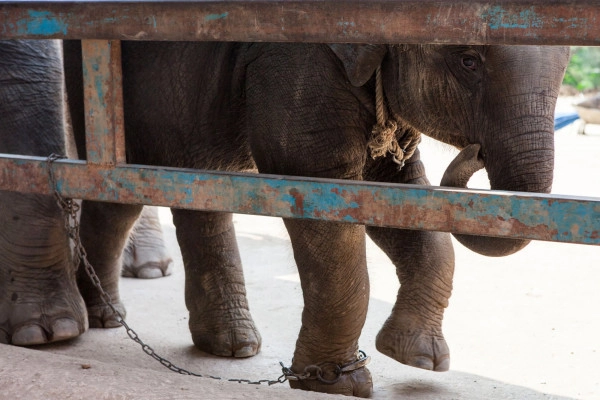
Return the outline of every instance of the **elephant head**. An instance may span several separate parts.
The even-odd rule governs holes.
[[[480,146],[479,154],[460,157],[470,163],[478,157],[487,171],[492,189],[547,193],[551,190],[554,159],[554,110],[559,88],[569,59],[569,49],[565,47],[533,46],[399,45],[337,45],[329,45],[343,63],[350,82],[356,86],[362,85],[370,79],[376,66],[380,66],[386,101],[400,128],[416,130],[459,149],[475,144]],[[460,242],[472,250],[484,255],[503,256],[516,252],[527,244],[528,240],[456,235]],[[444,186],[466,186],[465,171],[472,169],[472,165],[465,167],[457,160],[445,176]]]

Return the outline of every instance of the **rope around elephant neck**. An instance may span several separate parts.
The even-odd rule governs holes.
[[[390,152],[394,162],[398,164],[400,170],[404,165],[406,160],[410,159],[414,153],[421,139],[421,133],[411,128],[406,128],[398,143],[397,133],[399,128],[397,120],[389,117],[386,104],[381,73],[381,66],[378,66],[376,73],[376,114],[377,122],[372,131],[372,135],[368,143],[372,159],[383,156]]]

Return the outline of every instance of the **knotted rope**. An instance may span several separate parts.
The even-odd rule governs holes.
[[[400,138],[396,138],[399,126],[398,121],[388,116],[381,74],[381,67],[379,66],[376,71],[376,114],[377,122],[372,131],[372,135],[368,143],[372,159],[383,156],[389,152],[392,156],[394,162],[398,164],[400,170],[404,165],[405,161],[411,158],[421,140],[421,133],[411,128],[406,128]]]

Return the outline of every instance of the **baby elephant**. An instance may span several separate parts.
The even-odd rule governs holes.
[[[569,52],[567,48],[518,46],[384,45],[253,43],[123,42],[123,81],[127,160],[132,163],[234,171],[258,170],[263,173],[418,184],[429,184],[417,148],[419,131],[461,149],[479,145],[479,158],[487,170],[493,189],[541,192],[550,191],[553,168],[553,111]],[[451,293],[454,257],[449,234],[302,220],[285,220],[301,279],[304,301],[302,324],[289,374],[302,378],[289,381],[294,388],[367,397],[372,393],[372,378],[359,352],[358,339],[366,317],[369,295],[365,250],[365,232],[380,246],[396,266],[401,285],[392,313],[377,337],[378,350],[406,365],[437,371],[449,369],[449,351],[440,326]],[[41,195],[27,199],[11,194],[11,210],[4,208],[0,217],[12,241],[5,240],[0,272],[0,341],[8,342],[16,328],[40,320],[52,341],[80,335],[87,325],[111,327],[117,320],[84,275],[76,282],[65,232],[54,201]],[[249,357],[260,351],[261,339],[250,314],[231,213],[173,210],[173,218],[186,272],[185,296],[192,339],[198,348],[219,356]],[[10,102],[2,102],[2,108],[16,104],[13,99],[21,99],[26,105],[2,112],[5,116],[27,107],[47,119],[23,131],[43,131],[54,138],[62,128],[61,100],[62,71],[54,43],[31,44],[12,42],[1,51],[16,54],[11,65],[4,56],[0,67],[12,72],[21,55],[33,61],[6,76],[16,77]],[[81,239],[104,287],[121,311],[117,285],[121,253],[142,206],[83,202]],[[80,47],[78,42],[65,42],[64,58],[68,97],[75,136],[84,134]],[[495,256],[509,254],[523,247],[527,242],[463,236],[462,242],[481,253]],[[29,143],[17,143],[14,150],[26,154],[60,153],[65,143],[52,138],[52,146],[36,149]],[[28,89],[44,94],[46,104],[28,104]],[[36,223],[36,233],[50,240],[29,236]],[[43,289],[51,282],[53,291]]]
[[[461,149],[479,144],[478,157],[487,170],[493,189],[549,192],[553,173],[553,111],[569,55],[568,47],[502,46],[301,44],[267,43],[122,42],[125,125],[128,161],[132,163],[230,171],[258,170],[263,173],[429,185],[417,148],[420,132]],[[401,284],[394,310],[377,337],[377,349],[402,363],[439,372],[449,369],[449,351],[441,330],[443,313],[451,293],[454,259],[450,236],[445,233],[366,227],[359,225],[290,219],[284,221],[290,236],[304,296],[302,324],[289,373],[303,379],[289,381],[294,388],[367,397],[372,393],[372,379],[359,352],[358,339],[366,317],[369,295],[365,250],[365,232],[377,243],[395,264]],[[231,213],[173,209],[173,217],[186,271],[185,299],[190,314],[189,327],[196,347],[220,356],[249,357],[260,351],[261,339],[250,314]],[[141,206],[85,202],[82,215],[82,239],[94,264],[111,297],[118,302],[117,278],[119,266],[114,261]],[[75,133],[82,135],[83,117],[79,43],[65,43],[67,85]],[[526,241],[463,236],[460,241],[484,255],[503,256],[521,249]],[[114,325],[114,317],[85,280],[79,281],[91,317],[108,326]]]

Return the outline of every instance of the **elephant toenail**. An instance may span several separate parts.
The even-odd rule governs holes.
[[[70,319],[63,318],[55,321],[52,327],[52,341],[59,341],[69,339],[77,336],[82,333],[80,330],[79,324],[75,321]]]
[[[12,345],[23,346],[36,345],[46,343],[48,342],[47,334],[40,326],[36,325],[29,325],[19,329],[13,334],[12,339]]]
[[[253,356],[257,353],[256,349],[252,346],[245,346],[235,351],[234,357],[239,358],[244,358]]]

